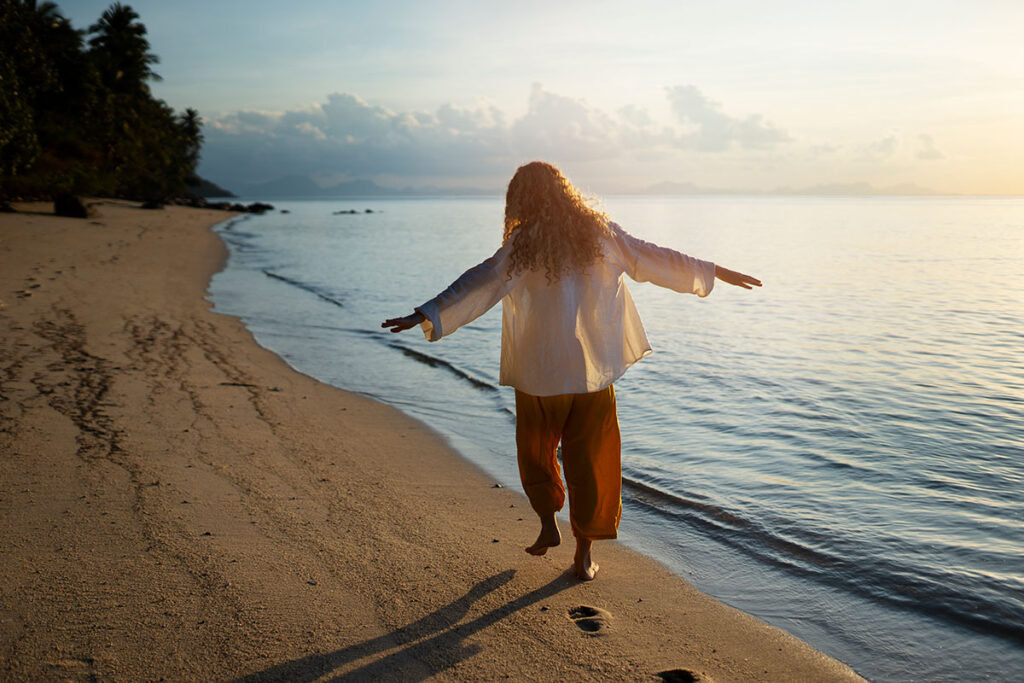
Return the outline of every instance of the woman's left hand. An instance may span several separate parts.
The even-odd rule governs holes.
[[[741,287],[745,289],[750,289],[754,286],[758,287],[762,287],[762,282],[754,277],[716,265],[715,268],[715,277],[729,284]]]

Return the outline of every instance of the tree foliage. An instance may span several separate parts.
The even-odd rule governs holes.
[[[145,81],[162,79],[149,68],[151,64],[159,63],[159,59],[150,53],[145,26],[138,22],[139,16],[131,7],[114,2],[102,15],[98,22],[92,25],[89,30],[93,36],[89,41],[90,48],[104,85],[113,92],[132,94],[146,88]]]
[[[54,3],[31,0],[0,0],[0,201],[18,196],[44,198],[63,193],[90,194],[162,201],[183,194],[194,181],[202,143],[201,120],[193,108],[179,114],[151,94],[148,83],[160,78],[151,67],[160,61],[150,50],[146,29],[132,7],[114,2],[87,31],[75,29]]]

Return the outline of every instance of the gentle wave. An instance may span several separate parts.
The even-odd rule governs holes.
[[[486,391],[493,392],[498,392],[498,387],[488,382],[476,378],[446,360],[422,352],[395,342],[390,342],[388,346],[400,351],[407,356],[417,361],[432,367],[439,367],[444,369],[458,377],[468,382],[476,388]]]
[[[311,293],[323,300],[339,307],[344,307],[343,302],[329,295],[322,292],[319,288],[289,277],[278,274],[267,269],[261,271],[267,276],[276,280],[281,281]]]
[[[943,618],[1024,644],[1024,617],[1004,595],[1014,589],[1014,581],[971,573],[968,580],[958,580],[956,568],[918,567],[913,576],[901,562],[885,557],[866,558],[836,551],[853,550],[829,534],[816,534],[795,520],[773,519],[770,527],[709,502],[667,491],[624,475],[622,484],[628,501],[639,505],[655,516],[701,529],[718,540],[763,563],[833,586],[839,584],[852,592],[933,617]],[[769,528],[788,531],[785,536],[770,532]]]

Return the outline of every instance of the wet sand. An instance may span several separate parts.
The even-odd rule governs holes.
[[[594,546],[601,569],[596,581],[581,584],[571,576],[572,537],[540,559],[522,551],[537,535],[537,522],[522,495],[494,483],[426,427],[396,410],[303,376],[257,344],[238,320],[210,312],[205,288],[226,257],[225,247],[208,228],[229,214],[176,207],[150,212],[128,202],[101,202],[90,220],[54,218],[46,205],[17,205],[22,213],[0,215],[0,620],[0,676],[5,680],[449,680],[657,680],[660,672],[679,670],[705,681],[861,681],[850,669],[789,635],[703,595],[647,557],[605,541]]]

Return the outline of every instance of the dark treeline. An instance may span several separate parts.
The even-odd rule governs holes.
[[[54,3],[31,0],[0,0],[0,205],[15,198],[49,199],[61,195],[94,195],[158,201],[180,196],[197,181],[195,174],[202,141],[201,120],[193,108],[180,114],[152,95],[147,82],[161,79],[152,69],[159,59],[152,54],[140,16],[128,6],[115,2],[86,30],[75,29]]]

